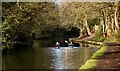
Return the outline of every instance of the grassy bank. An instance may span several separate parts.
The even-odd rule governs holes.
[[[98,51],[93,54],[90,60],[89,60],[83,65],[79,68],[81,70],[79,71],[84,70],[88,70],[88,71],[92,69],[94,69],[94,68],[97,64],[98,60],[96,59],[98,58],[103,55],[103,54],[106,50],[106,47],[101,47]]]
[[[108,37],[110,38],[101,37],[97,38],[99,37],[95,37],[91,39],[86,39],[82,38],[84,39],[74,38],[69,38],[69,41],[71,41],[71,40],[76,43],[82,43],[95,45],[106,46],[117,46],[115,45],[120,46],[120,39],[118,38],[114,38]]]

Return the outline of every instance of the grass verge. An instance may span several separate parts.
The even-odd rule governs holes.
[[[95,59],[98,58],[103,55],[103,54],[106,50],[106,47],[101,47],[98,51],[94,53],[90,60],[89,60],[83,65],[79,68],[80,70],[81,71],[91,71],[91,69],[92,69],[98,64],[96,63],[100,60]]]
[[[92,59],[98,58],[103,55],[103,54],[106,50],[106,47],[101,47],[97,52],[93,54]]]
[[[84,65],[79,68],[81,70],[88,70],[94,67],[95,66],[96,66],[98,60],[94,59],[91,59],[87,61]]]

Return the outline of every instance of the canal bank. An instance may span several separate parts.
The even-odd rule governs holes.
[[[107,70],[105,69],[110,70],[120,70],[120,56],[119,58],[120,54],[120,46],[105,46],[107,47],[102,47],[95,53],[93,55],[90,60],[89,60],[83,65],[79,68],[81,70],[79,71],[84,70],[86,69],[87,70],[92,70],[93,71],[97,69],[98,70]]]

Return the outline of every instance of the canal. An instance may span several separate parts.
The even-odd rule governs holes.
[[[89,58],[90,60],[90,58],[95,51],[97,51],[97,49],[95,48],[80,47],[80,45],[78,44],[74,44],[75,47],[74,48],[68,47],[67,46],[65,43],[62,43],[60,49],[57,49],[50,47],[55,44],[55,41],[51,40],[36,40],[35,42],[34,40],[34,43],[33,47],[24,48],[23,50],[17,50],[14,52],[7,54],[3,55],[2,60],[3,69],[79,69],[79,67],[81,67]]]

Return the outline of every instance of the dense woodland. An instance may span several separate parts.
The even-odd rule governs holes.
[[[96,34],[95,40],[99,40],[102,41],[106,40],[113,41],[120,41],[120,2],[118,1],[114,1],[116,2],[109,2],[99,3],[79,2],[65,2],[61,4],[57,4],[52,2],[30,2],[25,3],[21,2],[6,2],[8,3],[3,2],[2,5],[2,26],[1,24],[2,30],[2,36],[3,48],[7,48],[7,49],[20,46],[30,46],[33,42],[33,40],[40,38],[49,38],[62,37],[71,35],[75,35],[74,34],[79,37],[86,35],[91,36],[89,35]]]

